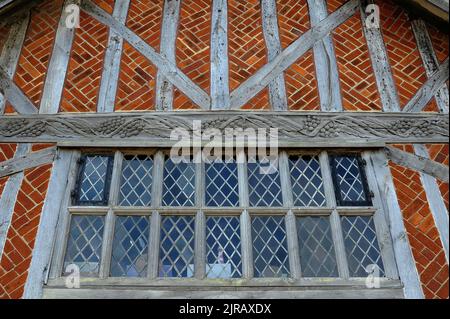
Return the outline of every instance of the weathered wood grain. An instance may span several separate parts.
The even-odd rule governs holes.
[[[66,20],[71,13],[66,11],[65,8],[70,5],[80,5],[81,0],[65,0],[63,8],[55,38],[55,42],[47,71],[47,75],[42,94],[41,103],[39,109],[39,113],[44,114],[54,114],[58,113],[60,103],[65,81],[68,66],[70,58],[70,54],[75,33],[75,28],[68,28],[66,25]]]
[[[120,70],[121,56],[122,58],[123,39],[115,32],[112,30],[109,32],[108,45],[106,49],[100,87],[98,97],[97,112],[114,112],[115,101]],[[130,3],[130,0],[123,0],[119,1],[116,1],[114,6],[113,17],[123,24],[125,24]]]
[[[333,30],[353,15],[356,11],[358,7],[358,0],[350,0],[336,11],[331,14],[314,27],[302,35],[272,61],[268,63],[260,69],[231,93],[230,97],[231,109],[239,109],[252,98],[267,86],[278,76],[308,51],[318,41],[325,37]]]
[[[164,4],[162,25],[161,29],[160,54],[164,55],[171,63],[176,64],[176,42],[178,27],[181,3],[181,0],[165,0]],[[156,87],[156,101],[155,106],[156,110],[163,111],[172,110],[173,106],[173,86],[166,78],[162,72],[158,69]]]
[[[14,158],[0,163],[0,178],[14,174],[24,170],[36,167],[42,165],[50,163],[53,161],[56,151],[56,146],[51,148],[47,148],[43,150],[26,154],[21,156],[14,157]]]
[[[164,56],[158,53],[137,35],[132,31],[96,5],[90,0],[84,0],[81,7],[84,11],[100,22],[108,26],[118,34],[139,52],[144,56],[162,72],[166,78],[202,109],[209,109],[211,103],[209,95],[205,92],[188,77],[173,63]]]

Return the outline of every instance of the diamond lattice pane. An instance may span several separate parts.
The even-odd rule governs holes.
[[[343,216],[341,219],[343,233],[350,274],[353,277],[367,277],[368,273],[366,270],[369,265],[377,265],[380,272],[380,277],[384,275],[384,268],[382,260],[373,219],[373,216]]]
[[[278,166],[274,168],[273,164],[263,164],[259,162],[254,163],[249,161],[248,168],[249,201],[251,206],[260,207],[274,207],[282,206],[282,199],[281,186]],[[271,168],[267,168],[271,165]]]
[[[290,173],[294,200],[294,205],[303,207],[314,206],[325,206],[326,204],[323,181],[321,173],[320,163],[317,157],[307,156],[291,156],[289,160]]]
[[[176,164],[170,159],[165,160],[164,176],[163,203],[164,206],[195,206],[195,164],[191,162],[187,163],[183,162]]]
[[[290,274],[286,232],[285,228],[284,217],[272,217],[258,217],[260,216],[252,218],[253,257],[254,261],[254,277],[288,277]]]
[[[162,218],[161,225],[160,252],[160,264],[159,277],[192,277],[194,273],[194,237],[195,219],[191,216],[168,216]]]
[[[342,201],[363,202],[367,200],[364,188],[363,179],[357,157],[353,157],[335,157],[335,166],[337,181],[341,199]]]
[[[338,272],[333,241],[331,231],[329,219],[328,217],[303,217],[297,218],[297,229],[299,244],[302,275],[305,277],[338,277]]]
[[[206,221],[206,227],[207,261],[206,270],[207,278],[238,278],[242,276],[241,248],[240,239],[240,219],[236,216],[230,217],[208,217]]]
[[[147,156],[135,155],[137,156],[125,156],[123,163],[122,174],[122,178],[120,192],[120,205],[127,206],[151,206],[152,173],[153,161],[151,157]]]
[[[110,275],[113,277],[145,277],[147,273],[148,255],[148,250],[149,228],[150,224],[148,216],[118,216],[115,223],[115,229],[112,250],[112,254]]]
[[[108,174],[108,168],[109,162],[111,158],[107,156],[86,156],[85,159],[84,167],[80,182],[79,201],[82,202],[100,202],[104,201],[106,196],[107,190],[106,190]]]
[[[237,177],[237,164],[233,162],[220,161],[211,163],[205,165],[206,177],[206,206],[223,207],[238,206],[239,204],[238,175]]]
[[[103,236],[104,222],[104,216],[72,216],[64,263],[64,270],[69,265],[74,264],[79,267],[80,274],[89,277],[93,277],[98,276],[99,268],[101,257],[101,252]]]

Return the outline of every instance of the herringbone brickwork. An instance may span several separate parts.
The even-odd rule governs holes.
[[[285,75],[286,91],[289,110],[320,110],[319,94],[318,96],[316,77],[312,50],[310,50],[293,65],[285,71]],[[283,50],[300,37],[305,32],[311,28],[309,17],[308,5],[306,0],[297,1],[292,0],[286,1],[278,1],[277,5],[279,24],[279,30],[281,43]]]
[[[429,151],[430,159],[443,164],[449,166],[449,144],[433,144],[431,145],[426,145]],[[447,210],[449,210],[449,183],[446,183],[440,180],[437,180],[440,190],[447,207]]]
[[[446,262],[445,255],[433,217],[430,211],[425,192],[420,179],[420,173],[395,164],[390,163],[390,167],[394,182],[408,237],[421,281],[423,290],[426,298],[449,298],[449,289],[448,284],[449,278],[448,265]],[[397,148],[413,153],[412,145],[396,145]]]
[[[333,31],[333,36],[335,47],[336,57],[338,65],[343,105],[344,110],[353,111],[380,111],[382,108],[380,99],[366,42],[362,27],[360,14],[359,12]]]
[[[0,144],[0,163],[7,160],[11,159],[14,155],[16,150],[16,144]],[[0,180],[0,197],[1,197],[3,190],[8,179],[8,177],[1,177]]]
[[[228,3],[228,24],[229,54],[230,90],[234,90],[260,68],[267,63],[266,48],[263,33],[262,26],[260,2],[257,0],[242,1],[238,0],[230,0]],[[265,89],[242,108],[247,109],[263,109],[269,107],[268,89]]]
[[[405,106],[427,79],[426,73],[419,53],[417,47],[409,18],[406,11],[391,1],[378,1],[377,3],[380,7],[380,11],[381,27],[393,74],[399,96],[401,107]],[[437,107],[434,98],[425,109],[427,111],[436,111]]]
[[[124,41],[118,87],[115,106],[115,111],[149,111],[154,110],[155,101],[156,69],[149,61],[125,41]],[[159,51],[160,31],[162,16],[163,1],[158,1],[154,0],[148,1],[132,0],[129,9],[127,21],[127,26],[157,51]]]
[[[52,1],[46,1],[39,4],[35,10],[32,10],[31,18],[18,64],[15,76],[14,81],[22,90],[29,99],[33,102],[36,107],[39,107],[43,87],[46,75],[48,64],[53,47],[56,32],[59,20],[62,10],[62,0],[56,0]],[[11,107],[6,110],[11,113]]]
[[[117,111],[149,111],[154,110],[155,99],[156,69],[149,61],[126,42],[124,42],[117,94],[115,109]]]
[[[197,0],[183,0],[181,6],[178,35],[176,45],[177,43],[176,55],[178,67],[191,79],[206,92],[210,93],[210,45],[211,23],[211,1]],[[173,109],[189,109],[198,107],[179,90],[175,88],[174,93],[174,98]]]
[[[80,20],[80,28],[77,28],[72,48],[71,56],[66,77],[62,99],[60,107],[60,112],[95,112],[103,67],[103,59],[108,39],[108,28],[92,18],[85,13],[81,11]]]
[[[24,178],[18,194],[13,213],[10,226],[8,230],[3,254],[0,263],[0,298],[18,298],[22,297],[24,287],[27,277],[36,235],[50,176],[51,164],[25,170]]]
[[[108,13],[111,14],[113,13],[114,6],[115,2],[115,0],[94,0],[93,2]],[[122,0],[118,0],[120,1]]]

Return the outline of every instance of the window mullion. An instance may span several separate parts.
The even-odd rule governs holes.
[[[112,246],[114,229],[115,221],[115,216],[111,207],[106,216],[104,232],[103,239],[99,275],[100,278],[108,278],[109,274],[111,260]]]
[[[194,272],[195,278],[199,279],[203,279],[205,277],[206,269],[206,259],[205,261],[206,256],[205,252],[206,230],[205,231],[206,223],[204,211],[200,210],[196,213],[195,224],[195,239],[194,268]]]
[[[110,191],[109,204],[110,206],[114,206],[118,205],[119,200],[119,196],[121,184],[122,167],[123,161],[123,155],[120,151],[116,151],[114,155],[114,162],[111,183],[111,187]]]
[[[150,234],[149,246],[148,259],[148,278],[153,279],[158,277],[159,267],[159,246],[160,236],[161,220],[161,216],[158,211],[154,210],[151,215]]]
[[[373,201],[376,209],[377,209],[374,215],[375,228],[380,249],[386,277],[396,279],[398,279],[398,273],[393,250],[390,232],[385,216],[380,192],[376,180],[376,172],[371,162],[371,152],[363,152],[362,156],[366,163],[366,174],[370,189],[373,191],[374,195]]]
[[[63,271],[64,255],[68,237],[69,235],[70,219],[70,215],[68,208],[72,199],[72,190],[74,189],[77,177],[78,167],[78,161],[81,155],[80,151],[75,151],[73,154],[70,165],[67,185],[61,207],[60,214],[61,217],[58,223],[58,228],[59,230],[56,239],[56,241],[52,258],[52,266],[50,273],[50,278],[55,278],[60,277]]]
[[[291,276],[294,278],[299,279],[301,276],[300,257],[297,236],[296,223],[295,216],[290,209],[285,217],[287,242],[288,246],[290,269]],[[280,181],[282,190],[283,206],[289,208],[293,207],[293,197],[289,166],[288,154],[284,151],[281,151],[279,157],[279,163],[278,165],[280,173]]]
[[[164,156],[163,152],[159,151],[154,154],[153,172],[152,185],[152,207],[157,208],[161,207],[162,199],[163,178],[164,162]]]
[[[332,234],[335,250],[338,269],[340,276],[341,277],[346,279],[349,278],[349,271],[345,248],[341,224],[339,214],[336,209],[336,199],[334,191],[333,182],[330,166],[329,159],[327,152],[324,151],[319,154],[319,157],[324,185],[324,189],[326,198],[327,206],[332,208],[333,210],[330,217],[330,223]]]
[[[248,179],[247,170],[247,164],[245,151],[241,149],[237,152],[236,157],[238,172],[239,196],[239,203],[244,209],[240,217],[241,243],[242,274],[243,278],[252,278],[254,273],[253,264],[252,239],[251,238],[251,220],[250,215],[247,209],[249,206]]]

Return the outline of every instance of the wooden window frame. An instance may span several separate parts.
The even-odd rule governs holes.
[[[123,157],[130,153],[125,149],[117,149],[109,152],[114,152],[114,159],[108,206],[70,206],[70,194],[75,184],[78,170],[78,160],[81,156],[81,151],[76,151],[70,164],[69,179],[61,210],[47,283],[48,287],[56,287],[63,286],[66,279],[63,275],[63,262],[70,223],[70,216],[74,214],[97,214],[105,215],[105,221],[99,278],[81,278],[82,282],[94,287],[139,285],[150,287],[165,285],[176,287],[183,287],[187,285],[211,287],[239,287],[245,280],[250,286],[265,287],[277,284],[284,286],[303,287],[309,285],[323,286],[325,281],[333,283],[338,287],[349,285],[359,285],[365,290],[365,277],[349,277],[349,273],[340,220],[341,215],[373,215],[386,278],[381,278],[382,287],[401,288],[391,240],[380,193],[375,190],[373,206],[338,206],[332,181],[331,168],[329,154],[335,154],[335,151],[319,150],[279,150],[279,169],[282,191],[283,207],[249,207],[246,153],[241,149],[236,155],[236,160],[245,160],[237,163],[238,171],[239,207],[208,207],[204,206],[205,182],[205,163],[196,164],[195,207],[161,207],[164,165],[166,150],[133,150],[133,154],[153,154],[153,164],[152,204],[148,207],[134,207],[118,206]],[[150,220],[149,247],[147,278],[109,277],[115,217],[120,215],[146,215]],[[206,279],[206,216],[240,216],[241,242],[242,278],[218,279]],[[161,217],[165,215],[195,215],[194,261],[195,265],[193,278],[159,278],[158,273]],[[251,226],[251,217],[256,216],[268,216],[277,215],[284,216],[289,258],[289,268],[291,276],[287,278],[254,278]],[[329,216],[330,223],[339,277],[312,277],[308,278],[302,277],[296,225],[296,218],[302,216]],[[319,159],[326,202],[324,207],[294,207],[288,158],[291,155],[316,155]],[[369,172],[372,168],[370,163],[364,167],[370,189],[376,189],[376,181],[373,173]],[[86,154],[92,154],[89,150],[85,150]],[[364,149],[358,152],[363,155]]]

